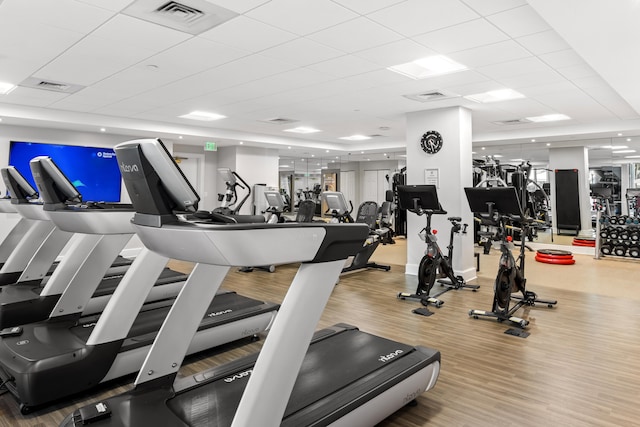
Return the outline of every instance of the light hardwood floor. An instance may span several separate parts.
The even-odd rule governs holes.
[[[398,292],[415,290],[415,276],[405,276],[403,265],[393,264],[390,272],[371,270],[342,276],[323,315],[319,327],[341,322],[353,324],[362,330],[408,343],[436,348],[442,353],[442,370],[435,388],[419,397],[417,406],[402,408],[379,425],[384,426],[625,426],[640,425],[640,291],[638,262],[608,259],[599,261],[584,255],[576,255],[577,263],[571,267],[537,263],[530,252],[527,261],[528,288],[541,296],[558,300],[557,307],[550,309],[545,306],[522,309],[517,314],[531,321],[527,330],[531,335],[525,339],[503,333],[511,326],[488,320],[468,318],[468,309],[490,309],[497,256],[494,250],[491,255],[482,255],[477,282],[482,287],[476,292],[465,290],[448,292],[440,298],[446,303],[429,317],[414,315],[411,310],[419,307],[419,303],[395,299]],[[62,402],[28,416],[20,415],[17,404],[10,395],[0,396],[0,426],[57,426],[64,416],[78,406],[130,388],[133,377],[102,386],[97,390]],[[276,272],[230,273],[223,286],[255,298],[280,302],[298,266],[278,266]],[[244,341],[188,358],[180,373],[187,375],[259,349],[263,341],[252,343]],[[378,262],[403,260],[404,242],[400,239],[397,245],[389,245],[376,252]],[[190,264],[173,262],[174,268],[189,271]]]

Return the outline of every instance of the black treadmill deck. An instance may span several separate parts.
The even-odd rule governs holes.
[[[347,325],[341,325],[317,333],[306,355],[286,410],[282,425],[293,426],[312,425],[327,425],[406,378],[440,359],[439,351],[420,347],[416,348],[362,332]],[[183,426],[201,427],[210,426],[223,427],[230,426],[257,356],[253,355],[184,380],[175,386],[176,392],[169,387],[149,388],[141,387],[106,401],[113,412],[110,419],[102,421],[100,425],[113,427],[138,426]],[[77,410],[60,425],[67,427],[81,424],[73,424]]]

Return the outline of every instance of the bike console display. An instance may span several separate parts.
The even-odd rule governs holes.
[[[421,211],[430,211],[435,214],[446,214],[439,202],[437,193],[436,186],[432,185],[397,185],[398,198],[398,202],[400,209],[408,210],[415,213],[419,213]]]
[[[518,195],[515,187],[466,187],[465,191],[469,204],[471,212],[483,214],[486,213],[492,215],[495,211],[502,215],[512,215],[520,218],[524,217]]]

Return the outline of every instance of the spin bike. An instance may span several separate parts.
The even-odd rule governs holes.
[[[401,292],[396,296],[400,299],[418,299],[425,306],[431,304],[439,308],[445,303],[437,298],[448,291],[466,288],[475,291],[481,286],[466,284],[462,276],[456,276],[451,265],[453,254],[453,241],[455,234],[466,234],[467,224],[461,224],[461,217],[450,217],[446,218],[451,222],[450,240],[447,249],[449,253],[445,256],[437,243],[437,231],[431,229],[432,214],[448,214],[442,209],[437,196],[436,187],[432,185],[402,185],[397,187],[400,208],[415,213],[419,216],[426,215],[426,226],[419,234],[422,240],[426,242],[427,246],[425,253],[420,262],[418,272],[418,285],[415,294]],[[436,281],[442,286],[447,286],[444,290],[434,295],[429,295]]]
[[[465,188],[470,207],[473,212],[491,220],[497,226],[497,237],[500,241],[500,252],[499,267],[494,286],[494,295],[491,311],[471,309],[468,315],[476,319],[482,316],[494,318],[499,322],[508,321],[514,323],[522,328],[528,325],[530,321],[512,315],[523,306],[534,306],[538,303],[545,304],[551,309],[558,301],[540,299],[537,294],[526,289],[525,266],[525,244],[528,228],[533,226],[534,219],[524,217],[515,187],[502,187],[484,188],[476,187],[474,188]],[[507,235],[507,228],[516,228],[507,224],[515,220],[521,224],[520,234],[521,242],[517,259],[512,254],[512,236]],[[521,296],[512,294],[520,292]],[[512,300],[516,303],[511,305]]]

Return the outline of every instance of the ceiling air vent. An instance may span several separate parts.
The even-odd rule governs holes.
[[[178,1],[156,0],[137,0],[122,11],[123,14],[127,15],[160,25],[195,35],[199,34],[232,19],[239,14],[211,3],[205,0],[184,0]]]
[[[64,93],[73,93],[77,92],[85,87],[85,86],[50,80],[43,79],[36,77],[30,77],[25,80],[18,85],[24,87],[32,88]]]
[[[532,122],[526,119],[513,119],[511,120],[497,121],[493,122],[493,123],[501,125],[516,125],[520,124],[531,123]]]
[[[440,100],[454,98],[459,96],[459,95],[449,92],[441,90],[429,90],[417,94],[413,94],[403,95],[405,98],[420,102],[427,102]]]
[[[274,118],[262,120],[259,121],[266,123],[280,125],[285,124],[289,124],[294,123],[299,121],[300,120],[286,118],[279,117],[275,118]]]

